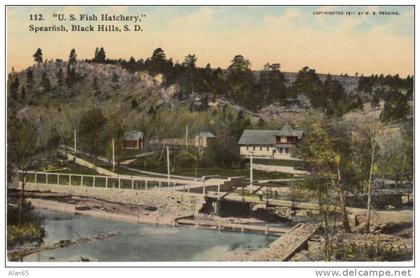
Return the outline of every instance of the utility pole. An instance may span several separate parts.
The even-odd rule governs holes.
[[[166,147],[167,151],[167,172],[168,188],[170,185],[170,165],[169,150],[169,146]]]
[[[375,150],[375,143],[374,138],[372,135],[371,142],[371,161],[369,177],[368,190],[367,210],[367,223],[366,227],[367,229],[367,233],[370,233],[370,227],[371,207],[371,202],[372,186],[373,166],[374,162]]]
[[[186,127],[185,142],[185,144],[188,148],[188,124]]]
[[[77,148],[76,150],[77,146],[77,140],[76,129],[74,129],[74,154],[77,155]]]
[[[113,171],[115,171],[115,146],[114,137],[112,140],[112,161]]]
[[[251,153],[250,160],[250,192],[253,193],[253,153]]]

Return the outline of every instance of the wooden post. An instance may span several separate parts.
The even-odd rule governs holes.
[[[253,155],[251,152],[250,161],[250,192],[253,193]]]
[[[132,176],[131,178],[131,182],[132,190],[134,190],[134,180]]]
[[[121,178],[118,178],[118,188],[121,189]]]
[[[81,175],[81,179],[80,186],[83,186],[83,175]]]
[[[168,187],[170,187],[170,161],[169,152],[169,148],[168,146],[166,147],[167,151],[167,173]]]
[[[37,184],[37,172],[33,173],[35,174],[34,180],[35,178],[35,184]]]
[[[115,170],[115,142],[113,138],[112,140],[112,167],[114,173]]]
[[[96,187],[96,176],[94,176],[93,179],[93,187]]]
[[[108,188],[108,177],[105,177],[106,188]]]
[[[203,190],[202,194],[205,195],[205,186],[204,179],[202,176],[202,181],[201,182],[203,189]]]
[[[186,147],[188,147],[188,124],[186,127],[185,142]]]
[[[76,129],[74,129],[74,154],[76,157],[77,153],[77,140]]]
[[[58,173],[56,174],[57,178],[57,185],[59,185],[59,180],[60,174]]]
[[[149,181],[145,180],[145,190],[149,189],[148,188],[148,182]]]
[[[161,190],[161,185],[162,181],[160,179],[159,181],[159,190]]]
[[[46,177],[45,183],[47,186],[48,182],[48,173],[47,172],[45,173]]]
[[[217,189],[217,198],[219,201],[220,197],[220,184],[218,184]]]
[[[370,225],[371,209],[371,205],[372,185],[372,180],[374,163],[375,149],[375,143],[374,138],[372,135],[371,142],[371,157],[370,170],[368,187],[368,191],[367,210],[367,218],[366,225],[367,233],[370,233]]]
[[[187,187],[188,193],[190,193],[190,184],[188,184]]]
[[[69,175],[69,185],[72,185],[72,175]]]

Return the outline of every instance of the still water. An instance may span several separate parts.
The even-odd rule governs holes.
[[[216,231],[191,228],[159,226],[147,224],[138,224],[80,215],[61,213],[36,209],[35,213],[44,218],[44,227],[46,231],[44,242],[54,242],[65,239],[76,239],[80,237],[92,236],[97,233],[103,232],[120,231],[121,235],[102,240],[73,245],[69,247],[45,251],[25,257],[23,261],[59,261],[63,262],[80,261],[81,256],[93,261],[117,262],[128,261],[216,261],[222,259],[225,252],[237,249],[257,249],[265,247],[277,237],[254,234]]]

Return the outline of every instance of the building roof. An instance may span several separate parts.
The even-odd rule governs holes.
[[[199,135],[201,137],[211,138],[215,138],[215,135],[213,133],[209,132],[200,132]]]
[[[294,136],[298,138],[299,139],[301,139],[303,135],[303,131],[301,130],[294,129],[287,124],[285,124],[280,130],[278,135],[276,136]]]
[[[136,141],[144,138],[144,136],[143,132],[137,131],[128,131],[124,133],[124,140],[129,141]]]
[[[275,137],[278,132],[278,130],[244,130],[238,144],[243,145],[250,145],[254,144],[265,145],[273,145],[277,142]]]
[[[301,139],[303,135],[303,131],[299,130],[292,129],[287,123],[279,130],[244,130],[238,144],[243,145],[276,145],[276,136],[293,136]]]

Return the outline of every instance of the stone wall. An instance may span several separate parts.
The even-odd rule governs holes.
[[[156,207],[161,215],[167,215],[169,214],[175,217],[190,215],[196,214],[204,202],[203,196],[200,194],[189,194],[181,192],[169,190],[147,190],[113,189],[86,187],[59,185],[32,184],[28,183],[25,187],[26,190],[43,191],[47,191],[70,194],[76,196],[91,197],[101,199],[108,201],[129,204],[136,204]]]

